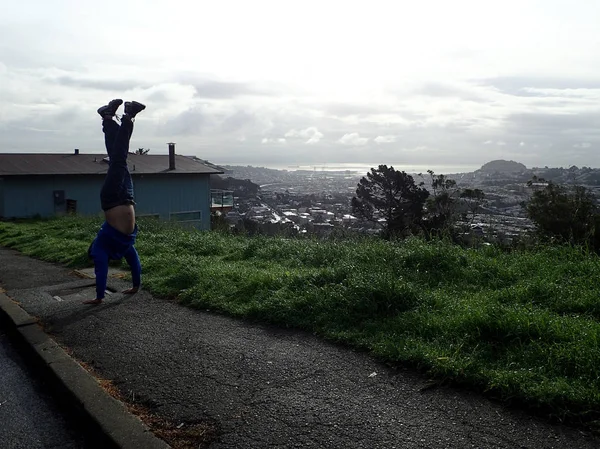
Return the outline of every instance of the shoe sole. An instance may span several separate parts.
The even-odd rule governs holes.
[[[115,115],[117,110],[123,102],[123,100],[121,99],[113,99],[106,105],[100,107],[97,111],[101,116],[107,115],[107,111],[111,113],[111,115]]]
[[[138,113],[144,110],[146,107],[145,105],[136,101],[132,101],[130,102],[126,102],[125,105],[125,113],[132,115],[131,114],[130,109],[135,109],[135,111],[132,116],[134,116]]]

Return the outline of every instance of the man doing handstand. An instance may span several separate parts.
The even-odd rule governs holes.
[[[145,109],[145,105],[134,101],[125,103],[124,110],[120,125],[113,119],[119,106],[124,102],[120,99],[116,99],[99,108],[97,112],[101,115],[106,147],[109,158],[109,168],[101,192],[101,205],[105,215],[105,220],[90,247],[88,252],[90,257],[94,259],[96,280],[96,299],[84,301],[85,304],[100,304],[104,299],[107,281],[109,260],[118,260],[124,257],[131,268],[133,287],[122,292],[130,295],[137,292],[141,283],[141,266],[137,252],[134,246],[137,234],[134,205],[133,185],[127,164],[127,159],[129,151],[129,143],[133,130],[133,122],[136,115]]]

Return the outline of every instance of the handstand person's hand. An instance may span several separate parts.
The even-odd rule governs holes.
[[[128,289],[127,289],[122,292],[122,293],[127,294],[133,294],[138,292],[139,288],[140,287],[133,287]]]

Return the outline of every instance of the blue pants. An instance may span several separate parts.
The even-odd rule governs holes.
[[[129,204],[135,204],[134,199],[133,183],[127,165],[127,160],[129,149],[129,143],[133,130],[133,121],[128,117],[124,115],[120,127],[113,119],[107,119],[103,120],[103,131],[105,135],[105,142],[106,148],[109,158],[109,168],[100,194],[101,200],[101,206],[104,211],[120,205]]]

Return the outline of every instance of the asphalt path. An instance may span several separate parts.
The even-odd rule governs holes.
[[[56,403],[43,381],[37,377],[25,363],[16,347],[3,329],[0,320],[0,447],[4,449],[41,449],[60,448],[69,449],[90,448],[83,433],[70,421],[68,416]]]
[[[219,435],[210,448],[457,448],[551,449],[558,448],[598,449],[600,439],[580,430],[550,423],[524,412],[489,400],[477,393],[450,387],[429,388],[429,379],[408,369],[393,369],[360,352],[326,342],[307,333],[248,323],[208,312],[189,309],[173,302],[153,297],[144,291],[129,297],[113,292],[101,306],[84,306],[80,301],[95,294],[90,281],[76,277],[66,268],[30,259],[10,250],[0,248],[0,278],[8,295],[18,301],[25,310],[41,319],[45,328],[57,341],[71,349],[74,357],[89,364],[103,377],[113,381],[128,400],[142,402],[160,416],[181,423],[209,422],[217,426]],[[121,289],[126,283],[112,279],[108,286]]]

